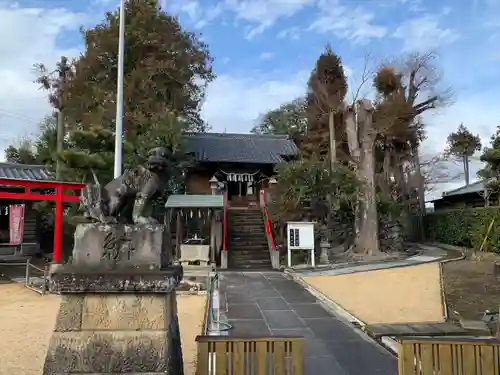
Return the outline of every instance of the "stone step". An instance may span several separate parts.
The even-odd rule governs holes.
[[[241,263],[252,262],[259,262],[270,261],[270,257],[269,254],[266,256],[258,256],[248,255],[242,256],[235,254],[230,255],[228,259],[229,259],[229,261]]]
[[[245,242],[252,241],[250,242],[258,241],[256,242],[261,241],[266,242],[267,237],[266,236],[264,232],[262,233],[248,234],[244,233],[232,234],[230,237],[230,241],[240,241]]]
[[[243,220],[230,220],[230,224],[235,225],[263,225],[265,224],[263,220],[262,219],[256,220],[250,220],[247,219]]]
[[[228,249],[234,249],[234,251],[268,251],[267,244],[247,244],[229,243]]]
[[[258,231],[259,232],[265,231],[265,228],[264,224],[233,224],[229,226],[229,230],[233,233],[237,233],[240,232],[245,233],[254,232]]]
[[[243,241],[239,240],[241,241],[229,241],[229,245],[234,248],[242,247],[243,248],[249,247],[252,248],[256,248],[260,247],[267,248],[268,242],[259,240],[255,241]]]
[[[254,256],[250,255],[242,256],[234,254],[233,254],[229,257],[230,261],[242,263],[251,262],[257,262],[270,261],[269,253],[267,256]]]

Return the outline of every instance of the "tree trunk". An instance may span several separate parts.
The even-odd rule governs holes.
[[[357,174],[361,184],[360,215],[361,226],[355,247],[356,252],[372,255],[380,253],[379,241],[378,220],[378,214],[376,198],[375,167],[375,142],[377,135],[372,123],[373,107],[371,101],[364,99],[358,102],[356,107],[357,113],[356,142],[358,146],[359,157]]]
[[[362,196],[360,208],[361,224],[361,228],[356,246],[356,252],[372,255],[380,253],[379,245],[378,216],[376,197],[375,172],[375,167],[374,146],[375,138],[372,134],[362,141],[362,158],[359,170],[359,176],[362,183]]]
[[[421,241],[425,240],[424,217],[426,213],[425,202],[425,192],[424,179],[421,173],[419,154],[418,147],[415,147],[413,151],[415,167],[417,176],[418,185],[417,189],[418,195],[418,205],[419,209],[418,218],[419,236]]]
[[[464,155],[463,158],[463,164],[464,170],[465,182],[466,186],[468,186],[470,182],[469,169],[469,159],[468,155]]]
[[[355,111],[354,106],[349,106],[346,110],[346,115],[345,122],[348,145],[349,151],[352,158],[355,172],[359,176],[360,154],[359,140],[358,133],[358,126],[355,119]],[[357,244],[359,241],[359,235],[362,224],[361,221],[360,205],[359,199],[354,208],[354,244]]]
[[[329,134],[330,158],[330,162],[331,172],[332,170],[333,172],[336,161],[336,141],[335,136],[334,111],[330,110],[329,115]]]

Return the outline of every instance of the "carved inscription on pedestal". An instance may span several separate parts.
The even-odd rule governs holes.
[[[133,237],[133,233],[129,232],[118,233],[114,230],[107,233],[104,240],[103,251],[101,259],[107,261],[111,261],[117,263],[121,260],[131,260],[133,252],[136,250],[136,245]]]

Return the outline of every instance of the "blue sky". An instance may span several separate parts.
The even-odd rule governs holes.
[[[500,14],[500,0],[449,0],[436,2],[423,0],[167,0],[162,2],[163,9],[178,15],[184,27],[201,34],[215,59],[214,68],[218,78],[209,86],[207,99],[203,108],[203,116],[212,126],[214,131],[247,132],[260,114],[304,93],[307,79],[316,59],[327,43],[340,55],[349,74],[351,87],[354,91],[359,83],[366,55],[370,54],[370,65],[376,65],[386,59],[406,53],[436,51],[440,57],[438,63],[443,75],[443,84],[450,85],[455,92],[453,105],[426,116],[429,137],[422,150],[423,154],[434,155],[442,151],[448,134],[462,122],[474,132],[480,134],[486,144],[500,120],[498,105],[500,74],[500,21],[494,16]],[[37,121],[50,110],[44,97],[33,82],[32,64],[40,61],[52,66],[61,54],[75,56],[82,48],[82,41],[78,30],[81,25],[90,26],[100,21],[105,11],[117,8],[119,0],[22,0],[17,2],[0,0],[0,91],[0,149],[35,130]]]

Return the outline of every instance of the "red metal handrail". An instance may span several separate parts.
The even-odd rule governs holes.
[[[271,245],[271,250],[276,250],[275,245],[275,244],[272,233],[271,225],[268,214],[267,209],[267,205],[265,195],[265,191],[261,189],[260,194],[260,199],[261,207],[263,211],[265,216],[265,220],[266,234],[270,241]]]
[[[223,251],[227,251],[226,243],[227,233],[227,193],[225,190],[224,194],[223,203]]]

